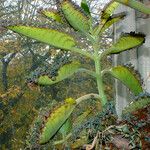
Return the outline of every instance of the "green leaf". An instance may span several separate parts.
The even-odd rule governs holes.
[[[89,7],[87,3],[87,0],[82,0],[81,3],[81,8],[89,15],[91,15]]]
[[[82,146],[86,144],[84,143],[88,143],[88,137],[84,135],[85,136],[79,136],[81,137],[77,139],[71,144],[71,148],[74,149],[78,149],[78,150],[82,148],[80,147],[84,147]]]
[[[124,108],[123,112],[123,116],[124,115],[128,113],[131,113],[139,110],[140,109],[141,109],[149,105],[150,105],[150,98],[149,97],[147,98],[142,98],[136,101],[134,101],[128,105],[128,106]]]
[[[89,109],[85,111],[80,115],[76,118],[73,124],[73,125],[75,128],[82,125],[83,121],[85,121],[90,115],[91,114],[92,114],[93,109]]]
[[[40,13],[45,16],[56,21],[60,23],[63,23],[63,21],[58,11],[53,9],[45,9],[43,10],[39,10],[39,14]]]
[[[126,13],[124,12],[110,16],[106,22],[102,27],[100,33],[104,32],[105,30],[109,28],[109,27],[115,23],[116,23],[122,20],[122,18],[123,20],[126,15]]]
[[[71,98],[70,98],[66,100],[64,104],[60,106],[53,111],[52,112],[44,124],[44,126],[41,130],[41,132],[39,142],[41,144],[43,144],[49,141],[56,133],[59,129],[65,122],[70,116],[76,105],[76,101]]]
[[[101,19],[105,19],[106,20],[112,15],[114,11],[119,5],[119,3],[114,1],[115,0],[113,0],[105,6],[101,14]]]
[[[69,77],[75,73],[77,72],[80,67],[81,66],[79,62],[72,62],[72,63],[64,65],[65,66],[62,66],[58,72],[58,77],[57,75],[55,80],[54,80],[48,77],[48,75],[44,75],[39,77],[37,81],[37,84],[42,85],[51,85],[61,81]]]
[[[109,73],[115,78],[119,80],[131,90],[131,93],[132,91],[135,95],[139,95],[142,91],[143,93],[143,90],[140,82],[136,75],[137,74],[134,74],[131,70],[126,67],[122,66],[117,66],[112,68],[107,72]]]
[[[89,19],[89,17],[80,10],[82,9],[78,7],[80,6],[77,6],[72,2],[69,0],[63,0],[61,4],[61,7],[64,15],[67,20],[74,29],[84,32],[89,32],[90,28]]]
[[[101,19],[99,25],[95,27],[94,32],[93,30],[94,35],[99,35],[101,32],[102,34],[101,30],[104,26],[106,23],[106,22],[110,20],[111,16],[116,8],[120,5],[118,4],[120,3],[112,1],[106,5],[103,10],[101,14]]]
[[[70,133],[70,132],[72,128],[72,122],[71,117],[69,117],[62,126],[59,130],[58,132],[62,134],[63,138],[64,137],[69,133]]]
[[[76,45],[75,42],[74,38],[71,36],[67,34],[56,30],[44,28],[33,27],[27,26],[18,25],[16,26],[8,26],[7,28],[18,33],[22,34],[26,36],[37,40],[41,42],[43,42],[47,44],[49,44],[57,48],[59,48],[69,50]]]
[[[121,52],[124,51],[134,48],[141,45],[145,42],[145,35],[140,33],[131,32],[129,33],[125,33],[121,35],[121,36],[116,43],[113,44],[110,48],[105,51],[104,52],[105,56],[107,54],[116,54]]]

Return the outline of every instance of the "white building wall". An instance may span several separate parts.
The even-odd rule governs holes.
[[[128,15],[124,20],[119,23],[115,25],[114,29],[115,33],[114,36],[114,40],[116,40],[122,32],[129,32],[133,31],[145,33],[146,35],[146,40],[143,46],[142,46],[137,49],[124,52],[118,55],[114,56],[114,65],[117,65],[131,62],[135,67],[137,69],[138,69],[142,76],[145,82],[145,84],[144,89],[148,92],[150,93],[150,17],[146,15],[140,13],[126,6],[121,5],[116,12],[116,13],[124,11],[127,11]],[[115,92],[116,102],[116,109],[119,117],[121,120],[121,114],[124,107],[129,103],[129,98],[130,100],[132,99],[128,91],[125,86],[124,86],[117,81],[115,81],[116,93]],[[144,1],[147,2],[146,0]]]
[[[146,36],[146,40],[144,44],[139,48],[138,49],[138,69],[141,74],[143,79],[144,79],[144,85],[145,83],[144,87],[146,91],[150,93],[150,18],[137,18],[137,31],[144,33]]]

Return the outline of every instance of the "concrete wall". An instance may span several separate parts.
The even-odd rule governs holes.
[[[139,48],[138,49],[138,69],[142,76],[145,82],[143,83],[145,83],[144,87],[146,91],[150,93],[150,18],[137,18],[137,31],[144,33],[146,36],[146,40],[144,45]]]
[[[121,53],[121,54],[114,56],[114,65],[117,65],[126,63],[130,63],[130,62],[134,65],[136,69],[138,69],[144,79],[145,82],[146,80],[145,84],[144,88],[145,88],[147,92],[150,92],[150,20],[149,15],[147,19],[145,15],[138,13],[134,10],[128,7],[121,5],[115,13],[121,12],[123,11],[127,11],[128,15],[125,19],[119,23],[115,25],[114,30],[114,40],[118,40],[117,39],[122,32],[129,32],[133,31],[142,32],[146,34],[147,35],[145,44],[142,46],[140,48]],[[124,85],[120,84],[120,82],[116,81],[115,80],[116,94],[115,92],[116,102],[116,109],[119,117],[121,120],[121,113],[124,107],[132,100],[132,96],[129,92]]]
[[[126,11],[128,15],[127,16],[124,20],[119,23],[118,22],[115,26],[115,33],[114,40],[117,40],[122,32],[128,32],[135,31],[136,29],[135,15],[135,11],[132,9],[123,5],[121,5],[116,12],[117,13],[124,11]],[[121,120],[121,113],[123,109],[129,102],[130,97],[129,90],[122,84],[118,81],[116,79],[115,83],[116,91],[115,95],[116,99],[116,108],[118,115],[118,116]],[[115,67],[117,65],[130,63],[134,64],[135,67],[137,67],[137,53],[135,48],[134,50],[123,52],[121,54],[114,56],[114,63]]]

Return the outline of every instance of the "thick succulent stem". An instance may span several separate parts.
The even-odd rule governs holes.
[[[101,67],[100,63],[99,58],[96,58],[95,61],[95,69],[97,76],[96,78],[98,91],[99,93],[100,98],[101,96],[101,101],[103,107],[107,102],[107,99],[105,94],[104,91],[103,83],[102,78],[101,71]]]
[[[101,102],[103,107],[107,102],[107,99],[105,94],[104,91],[103,83],[102,79],[101,68],[101,61],[100,63],[101,59],[100,61],[99,50],[100,48],[99,43],[99,39],[98,37],[96,41],[95,39],[95,43],[93,44],[94,52],[94,58],[95,66],[95,70],[97,77],[96,75],[97,86],[99,94],[100,98],[101,96]]]
[[[145,6],[143,3],[139,2],[136,0],[115,0],[115,1],[123,4],[130,7],[135,9],[146,14],[150,14],[150,7]]]

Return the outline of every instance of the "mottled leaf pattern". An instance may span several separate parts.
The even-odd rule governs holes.
[[[75,73],[77,72],[80,67],[80,63],[78,62],[72,62],[72,63],[64,65],[63,68],[62,66],[58,72],[58,77],[57,75],[55,80],[52,80],[52,79],[47,76],[49,75],[44,75],[39,77],[37,81],[37,84],[42,85],[51,85],[58,82],[63,80],[69,77]]]
[[[109,28],[109,27],[115,23],[116,23],[122,20],[126,15],[126,13],[118,13],[120,14],[111,15],[113,16],[109,17],[105,24],[102,26],[100,33],[104,32],[105,30]]]
[[[28,26],[16,25],[17,26],[12,26],[6,27],[9,29],[18,33],[22,34],[26,36],[37,40],[41,42],[43,42],[47,44],[49,44],[55,47],[68,50],[75,46],[75,41],[73,37],[67,34],[56,30],[45,28],[32,27]]]
[[[63,0],[61,4],[62,10],[64,14],[65,17],[73,28],[77,30],[85,32],[89,32],[90,27],[89,22],[89,18],[79,9],[82,9],[77,6],[72,2],[68,0]]]
[[[55,134],[59,129],[65,122],[69,117],[74,109],[76,105],[75,99],[74,101],[72,98],[67,99],[64,104],[52,111],[52,112],[48,118],[47,119],[46,123],[45,123],[43,128],[41,129],[41,133],[39,141],[40,144],[43,144],[49,141]]]
[[[143,90],[139,80],[137,78],[127,67],[121,66],[117,66],[112,68],[109,70],[109,72],[111,75],[119,80],[131,90],[131,92],[132,92],[136,95],[140,94]]]
[[[101,19],[98,25],[98,26],[95,27],[94,32],[95,35],[98,35],[103,32],[101,31],[104,26],[105,26],[106,22],[110,20],[112,15],[114,11],[119,5],[119,3],[114,1],[112,1],[106,5],[106,8],[105,6],[101,14]],[[110,23],[111,22],[107,23],[110,24]]]
[[[103,53],[107,54],[116,54],[121,52],[127,50],[134,48],[141,45],[145,42],[145,35],[140,33],[129,32],[131,33],[126,33],[122,34],[120,38],[118,39],[116,43],[115,43],[108,49]]]
[[[48,10],[50,9],[42,9],[44,10],[40,10],[39,13],[40,13],[47,17],[56,21],[60,23],[63,23],[62,19],[58,11],[53,9]]]
[[[112,15],[114,11],[119,5],[119,3],[114,1],[115,0],[113,0],[105,6],[101,14],[101,19],[107,19]]]

